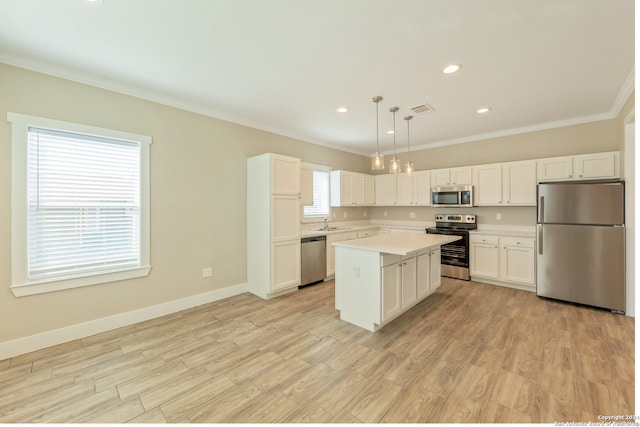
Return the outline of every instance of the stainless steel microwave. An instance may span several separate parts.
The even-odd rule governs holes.
[[[431,205],[435,207],[473,207],[473,185],[460,185],[458,186],[435,186],[431,188]]]

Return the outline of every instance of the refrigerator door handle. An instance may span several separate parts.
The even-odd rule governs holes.
[[[539,203],[539,221],[537,222],[544,223],[544,212],[545,208],[544,201],[544,196],[540,196]]]
[[[543,254],[543,224],[538,224],[538,254],[541,255]]]

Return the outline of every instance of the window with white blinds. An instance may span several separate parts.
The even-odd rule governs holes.
[[[303,216],[306,218],[321,217],[327,217],[330,213],[330,207],[329,170],[324,170],[314,169],[313,174],[313,205],[309,206],[304,206]]]
[[[10,113],[8,118],[13,124],[13,158],[12,187],[16,195],[12,208],[14,217],[12,247],[13,282],[12,289],[18,296],[107,282],[146,275],[149,271],[148,147],[151,141],[149,137]]]
[[[28,248],[29,279],[36,279],[140,265],[140,151],[137,143],[30,127],[28,131],[28,201],[29,205]]]

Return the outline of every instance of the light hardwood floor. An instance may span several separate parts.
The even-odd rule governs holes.
[[[634,414],[634,319],[601,310],[541,299],[532,293],[477,283],[445,279],[439,291],[375,334],[341,321],[334,307],[334,282],[312,286],[267,302],[248,293],[164,317],[21,356],[0,362],[0,422],[156,422],[370,422],[521,422],[598,421],[598,415]]]

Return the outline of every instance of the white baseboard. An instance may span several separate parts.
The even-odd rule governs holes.
[[[166,315],[247,292],[247,284],[243,283],[172,301],[136,310],[118,314],[25,337],[0,343],[0,361],[5,359],[82,338]]]

